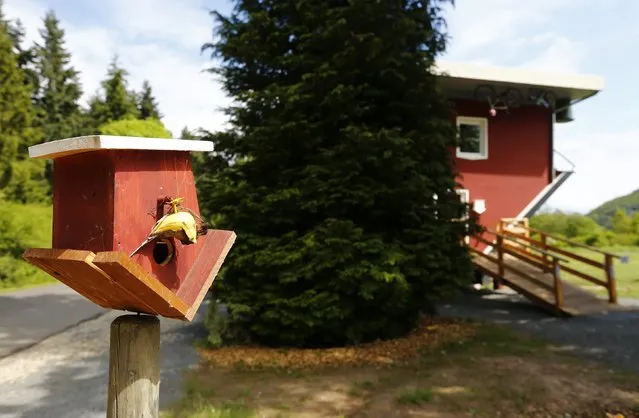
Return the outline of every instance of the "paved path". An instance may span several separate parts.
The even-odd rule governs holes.
[[[621,299],[622,304],[638,307],[638,311],[620,312],[568,318],[557,318],[538,308],[519,295],[506,293],[488,293],[482,294],[473,293],[464,295],[452,303],[441,305],[438,310],[441,315],[451,317],[463,317],[505,324],[532,333],[558,345],[560,349],[596,359],[613,366],[639,373],[639,300]]]
[[[108,351],[110,322],[122,312],[112,311],[49,338],[40,343],[0,360],[0,418],[103,418],[106,414],[106,403],[108,368]],[[199,314],[191,324],[175,320],[161,319],[161,362],[160,407],[164,408],[181,396],[183,372],[197,365],[198,357],[193,343],[206,335],[202,321],[202,317],[207,308],[206,303],[200,307]]]
[[[65,285],[59,284],[41,286],[9,293],[0,293],[0,358],[23,348],[33,345],[51,335],[64,330],[84,320],[92,318],[106,311],[95,305]]]

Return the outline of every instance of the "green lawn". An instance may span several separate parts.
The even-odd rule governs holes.
[[[607,417],[606,413],[620,413],[627,417],[636,416],[639,411],[638,376],[572,357],[565,348],[552,345],[501,326],[478,324],[440,324],[435,327],[427,326],[410,337],[391,341],[337,349],[281,349],[229,347],[201,351],[203,361],[199,368],[187,374],[183,397],[163,413],[163,418],[262,418],[387,417],[478,418],[513,417],[530,418],[553,417]],[[351,360],[363,357],[369,361],[353,365]],[[404,358],[408,348],[412,355]]]
[[[615,259],[614,264],[617,283],[617,287],[618,297],[639,297],[639,247],[610,247],[601,249],[619,255],[628,256],[629,259],[627,264],[622,264],[620,259]],[[569,282],[577,284],[600,295],[607,295],[607,290],[602,287],[575,276],[566,272],[562,272],[562,278]],[[593,276],[604,281],[607,281],[603,270],[575,260],[571,260],[567,265],[579,271]],[[604,262],[604,255],[586,249],[576,248],[571,248],[570,251],[582,256],[598,262]]]
[[[27,205],[8,202],[4,202],[0,207],[0,291],[10,291],[15,289],[29,287],[42,284],[56,282],[52,277],[24,261],[21,257],[25,248],[47,248],[51,247],[52,229],[52,207],[48,205]]]

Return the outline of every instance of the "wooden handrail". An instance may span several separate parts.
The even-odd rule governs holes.
[[[559,260],[567,263],[569,260],[552,253],[544,250],[528,243],[518,243],[521,245],[530,249],[532,249],[540,253],[549,257],[555,258]],[[515,239],[523,239],[527,241],[537,243],[537,241],[524,237],[517,236],[516,234],[512,235],[509,231],[507,235],[515,237]],[[506,239],[505,234],[501,233],[488,229],[485,231],[497,236],[501,236]]]
[[[536,260],[534,260],[525,255],[522,254],[513,249],[505,245],[503,247],[503,253],[508,254],[523,261],[536,267],[543,271],[549,271],[548,266]]]
[[[571,252],[561,248],[550,245],[547,246],[550,251],[558,253],[571,258],[575,260],[589,265],[593,267],[602,269],[604,268],[604,264],[583,256]]]
[[[526,248],[522,248],[514,245],[505,244],[511,251],[515,251],[523,255],[534,262],[543,265],[545,269],[549,269],[552,260],[544,255],[533,254],[532,252],[526,250]]]
[[[491,242],[481,237],[474,237],[478,241],[490,245],[495,245],[498,253],[497,259],[473,247],[469,247],[471,251],[484,258],[496,264],[498,269],[496,288],[500,287],[501,278],[503,278],[507,269],[524,278],[553,293],[555,300],[555,306],[559,311],[563,305],[563,287],[558,274],[560,257],[554,255],[549,253],[552,261],[553,283],[551,284],[545,283],[537,278],[518,268],[504,263],[504,254],[508,254],[536,267],[544,271],[548,271],[548,266],[533,260],[509,248],[504,243],[504,235],[492,231],[488,231],[496,236],[496,242]]]
[[[520,239],[526,241],[531,244],[534,249],[541,253],[549,254],[558,253],[562,255],[592,266],[598,268],[604,268],[604,264],[571,252],[555,246],[549,245],[543,241],[539,241],[529,237],[520,236],[515,233],[511,231],[506,231],[502,234],[514,237],[514,239]],[[541,250],[540,248],[536,248],[535,245],[539,245],[543,248],[546,248],[546,250]],[[568,260],[563,258],[559,258],[560,260],[565,262],[569,262]]]
[[[503,227],[505,222],[501,220],[498,231],[484,228],[483,232],[495,236],[495,240],[489,240],[478,234],[473,237],[475,241],[493,247],[497,252],[497,258],[469,245],[471,251],[497,265],[497,273],[492,273],[495,280],[495,288],[499,288],[502,280],[508,280],[507,272],[511,272],[551,292],[554,297],[555,308],[558,312],[563,310],[565,296],[563,281],[561,277],[562,269],[575,276],[607,289],[610,303],[617,303],[617,294],[613,262],[616,257],[623,261],[628,260],[620,256],[554,236],[532,228],[523,227],[525,235],[520,234]],[[602,263],[553,245],[549,245],[548,238],[554,238],[578,247],[590,249],[604,255],[606,260]],[[552,275],[552,284],[543,281],[537,276],[503,261],[506,254]],[[604,270],[606,277],[605,281],[565,265],[571,259]],[[528,232],[535,232],[540,234],[540,240],[530,237]],[[534,254],[527,250],[531,250],[541,255]]]
[[[538,279],[534,277],[522,270],[513,266],[503,263],[503,261],[498,258],[495,258],[476,249],[471,247],[471,250],[478,255],[491,261],[492,262],[496,263],[501,272],[500,277],[503,277],[505,270],[510,270],[518,275],[523,277],[530,281],[535,283],[549,291],[553,291],[553,286],[542,282]]]
[[[517,226],[522,230],[539,234],[540,240],[519,234],[506,228],[507,225],[513,225],[512,221],[501,220],[499,223],[499,229],[502,235],[510,238],[507,239],[517,242],[517,244],[533,250],[542,254],[544,259],[550,256],[551,258],[548,263],[554,263],[554,260],[564,262],[568,262],[562,258],[558,258],[556,254],[560,254],[571,259],[591,266],[603,270],[606,277],[605,281],[567,266],[557,267],[575,276],[607,289],[610,303],[617,303],[617,295],[613,261],[615,258],[620,259],[622,263],[628,263],[628,257],[615,254],[584,244],[561,237],[553,235],[537,229],[526,226]],[[572,246],[589,250],[604,255],[604,262],[602,263],[556,246],[548,244],[548,238],[566,243]],[[494,231],[488,231],[491,233],[496,234]],[[526,244],[522,243],[522,239]]]
[[[475,236],[474,238],[475,240],[484,244],[492,246],[496,244],[495,242],[491,241],[479,236]]]
[[[476,254],[495,263],[499,263],[498,259],[493,257],[488,254],[484,253],[481,251],[475,248],[471,247],[469,247],[470,250]]]
[[[611,253],[592,246],[575,241],[569,239],[545,232],[535,228],[522,226],[521,228],[547,237],[559,241],[561,241],[572,246],[590,250],[604,255],[609,255],[615,258],[622,260],[623,262],[627,262],[627,256]],[[509,222],[499,221],[503,224],[509,224]]]

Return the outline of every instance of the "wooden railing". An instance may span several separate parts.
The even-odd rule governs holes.
[[[562,267],[560,263],[568,263],[568,260],[560,256],[538,247],[527,243],[519,243],[515,246],[508,244],[509,238],[504,234],[489,230],[484,230],[484,234],[488,234],[495,237],[494,240],[485,238],[482,236],[474,236],[475,241],[492,247],[495,249],[497,256],[493,256],[471,246],[469,247],[472,252],[479,256],[496,263],[498,276],[495,280],[495,288],[499,288],[501,284],[501,280],[508,270],[524,278],[553,293],[554,297],[555,306],[557,310],[561,309],[564,304],[564,291],[561,276],[561,271]],[[552,285],[510,264],[504,262],[504,256],[506,254],[519,259],[545,272],[551,273],[553,277],[553,281]]]
[[[623,264],[628,261],[627,257],[615,254],[590,246],[564,238],[560,237],[532,228],[526,227],[527,234],[520,234],[510,231],[508,227],[510,220],[502,220],[497,228],[500,233],[507,241],[515,242],[520,246],[522,242],[526,242],[526,251],[521,252],[533,261],[540,263],[551,269],[554,262],[549,256],[558,255],[562,256],[566,259],[579,262],[602,271],[604,279],[596,277],[592,274],[578,270],[576,265],[565,266],[566,261],[562,261],[558,267],[574,276],[607,289],[609,303],[617,303],[617,292],[614,268],[614,260],[619,259]],[[576,253],[568,248],[563,248],[557,245],[558,241],[574,248],[583,248],[604,258],[601,262]],[[536,251],[542,255],[534,254],[531,250]],[[516,227],[521,230],[521,226]]]

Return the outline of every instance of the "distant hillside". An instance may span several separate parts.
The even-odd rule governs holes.
[[[610,229],[612,216],[613,216],[617,209],[623,209],[629,216],[639,211],[639,189],[631,193],[608,201],[607,201],[587,214],[599,224]]]

